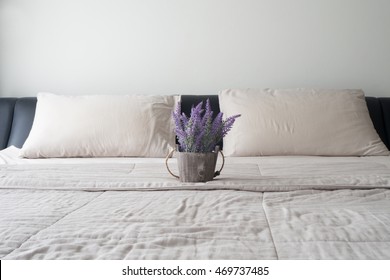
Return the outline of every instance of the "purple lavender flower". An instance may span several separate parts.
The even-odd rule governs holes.
[[[235,121],[241,115],[235,115],[223,120],[223,114],[221,111],[213,120],[213,110],[212,112],[209,99],[207,99],[205,106],[205,111],[203,108],[203,102],[201,102],[197,105],[192,107],[190,117],[181,112],[181,102],[178,103],[172,115],[175,125],[175,130],[179,145],[179,151],[186,152],[200,152],[198,153],[212,152],[217,144],[231,129]]]

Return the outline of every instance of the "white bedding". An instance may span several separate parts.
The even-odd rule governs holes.
[[[390,259],[390,157],[288,157],[228,158],[221,176],[211,182],[194,184],[178,182],[167,173],[163,159],[123,158],[69,159],[46,159],[26,160],[17,157],[18,149],[12,147],[0,152],[0,258],[5,259]],[[175,171],[175,158],[169,163]]]

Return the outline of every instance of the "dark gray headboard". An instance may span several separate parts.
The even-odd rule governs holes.
[[[13,145],[17,147],[21,147],[28,136],[31,129],[34,118],[37,99],[34,97],[27,97],[25,98],[0,98],[0,149]]]
[[[21,147],[26,139],[31,129],[34,117],[36,104],[36,98],[32,97],[28,97],[24,98],[0,98],[0,149],[13,145],[17,147]],[[388,148],[390,150],[390,98],[385,98],[365,97],[372,121],[379,135]],[[220,109],[217,95],[184,95],[181,97],[182,105],[182,112],[189,113],[192,105],[197,103],[210,97],[211,106],[214,113],[218,113]]]

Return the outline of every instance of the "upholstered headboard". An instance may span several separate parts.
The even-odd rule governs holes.
[[[0,149],[13,145],[17,147],[21,147],[28,136],[31,129],[34,118],[35,112],[36,103],[37,99],[33,97],[27,97],[25,98],[0,98]]]
[[[17,147],[21,147],[26,139],[31,129],[34,118],[36,103],[36,98],[32,97],[28,97],[24,98],[0,98],[0,150],[12,145]],[[389,150],[390,148],[390,98],[384,98],[366,97],[366,100],[370,115],[374,125],[379,135]],[[215,114],[220,111],[218,99],[218,95],[183,95],[181,98],[183,112],[189,113],[192,105],[198,103],[203,100],[210,99],[211,107]]]

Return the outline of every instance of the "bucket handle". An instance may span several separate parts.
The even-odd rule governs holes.
[[[178,179],[180,178],[180,177],[174,174],[170,169],[168,163],[169,158],[171,158],[173,154],[176,150],[174,149],[172,149],[167,156],[165,160],[165,164],[168,171],[172,176]],[[225,162],[225,158],[223,153],[222,150],[218,150],[222,157],[222,164],[220,169],[214,173],[214,178],[220,175],[221,172],[224,167]]]

